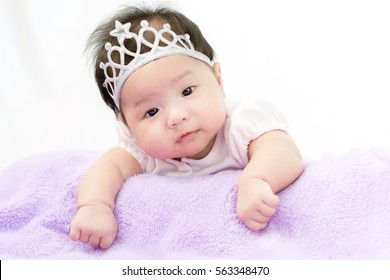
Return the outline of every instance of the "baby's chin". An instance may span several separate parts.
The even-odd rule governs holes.
[[[198,141],[194,141],[181,146],[182,147],[173,147],[173,149],[169,150],[163,148],[159,149],[154,149],[146,153],[151,157],[163,160],[174,159],[179,161],[183,158],[199,160],[207,156],[211,150],[214,144],[216,136],[215,136],[209,141]]]

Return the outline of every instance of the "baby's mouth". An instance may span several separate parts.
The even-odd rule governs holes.
[[[185,143],[191,141],[195,136],[198,131],[199,130],[194,130],[196,131],[192,131],[186,132],[180,135],[180,136],[177,141],[179,143]]]

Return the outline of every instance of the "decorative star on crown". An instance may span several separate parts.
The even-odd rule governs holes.
[[[108,42],[105,45],[108,61],[105,63],[101,62],[99,65],[104,72],[106,78],[103,85],[112,98],[118,110],[120,109],[120,93],[124,83],[128,77],[138,69],[148,63],[159,58],[174,55],[187,55],[196,58],[205,62],[211,66],[212,62],[207,56],[202,53],[195,50],[188,34],[178,35],[172,30],[169,24],[164,24],[162,30],[157,30],[149,25],[149,21],[143,20],[140,22],[141,27],[138,34],[130,32],[131,23],[122,24],[118,21],[115,22],[115,28],[110,33],[111,36],[116,37],[119,45],[113,45]],[[126,48],[125,43],[126,40],[135,40],[137,48],[135,53]],[[148,41],[144,36],[145,32],[152,32],[154,36],[154,42]],[[150,49],[148,52],[140,53],[143,45]],[[113,59],[113,53],[115,53],[116,63]],[[131,62],[126,64],[126,60]]]

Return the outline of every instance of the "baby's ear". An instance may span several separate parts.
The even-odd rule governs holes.
[[[127,123],[122,113],[118,113],[117,118],[117,120],[123,122],[127,127]]]
[[[223,85],[221,71],[221,67],[219,63],[217,62],[216,61],[213,65],[213,70],[215,75],[217,79],[217,81],[223,92]]]

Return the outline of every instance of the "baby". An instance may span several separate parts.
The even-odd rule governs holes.
[[[225,100],[220,64],[214,61],[214,52],[195,23],[177,11],[162,7],[126,7],[96,29],[90,37],[90,47],[94,49],[95,77],[103,99],[116,114],[119,139],[119,145],[106,152],[87,172],[81,182],[78,191],[78,211],[71,225],[70,238],[106,249],[111,246],[117,234],[117,223],[114,215],[115,199],[123,184],[130,177],[143,173],[150,173],[171,176],[182,176],[212,174],[225,169],[242,169],[238,182],[237,215],[250,230],[257,231],[265,228],[275,212],[279,199],[275,194],[290,185],[303,171],[302,159],[298,149],[287,133],[287,126],[282,116],[268,103],[256,101],[236,103]]]

